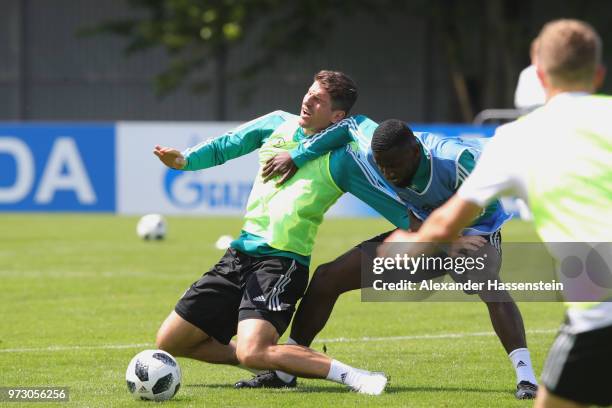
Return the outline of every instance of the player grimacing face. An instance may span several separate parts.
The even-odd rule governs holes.
[[[374,158],[377,165],[387,180],[397,187],[404,188],[410,185],[418,167],[420,159],[420,150],[417,144],[413,146],[405,144],[396,148],[384,151],[373,152]]]
[[[300,113],[299,125],[304,128],[306,134],[314,134],[326,128],[331,124],[339,121],[345,116],[345,112],[340,110],[334,110],[332,106],[331,96],[321,85],[317,80],[311,86],[305,95],[302,102]]]

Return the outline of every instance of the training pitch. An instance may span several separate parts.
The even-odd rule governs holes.
[[[145,407],[153,403],[132,400],[126,389],[125,370],[130,359],[139,351],[153,347],[157,329],[187,287],[221,257],[223,251],[215,249],[214,243],[220,235],[238,233],[242,221],[237,218],[218,219],[170,217],[167,240],[159,242],[144,242],[137,238],[135,231],[137,218],[106,215],[16,215],[2,214],[0,220],[0,386],[46,386],[69,387],[70,403],[31,403],[35,407],[66,405],[76,407]],[[515,374],[501,345],[493,333],[485,305],[478,302],[432,303],[361,303],[359,291],[341,297],[327,326],[312,346],[320,351],[326,346],[328,355],[354,366],[387,373],[391,379],[386,392],[380,398],[351,393],[341,385],[320,380],[299,380],[298,388],[291,390],[233,390],[233,382],[251,375],[240,369],[179,359],[183,373],[182,387],[174,399],[162,404],[174,407],[230,406],[243,407],[311,406],[510,407],[532,406],[532,402],[514,400]],[[381,220],[332,220],[324,221],[315,247],[311,273],[318,264],[331,260],[361,241],[389,229],[390,225]],[[563,305],[559,303],[520,303],[534,367],[539,376],[545,358],[563,316]],[[530,224],[513,221],[504,230],[504,240],[522,242],[536,240]],[[20,405],[0,401],[0,407]]]

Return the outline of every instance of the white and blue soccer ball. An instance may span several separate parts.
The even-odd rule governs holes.
[[[160,240],[164,239],[167,233],[167,223],[165,219],[162,215],[158,214],[147,214],[140,218],[137,225],[137,235],[141,238],[145,240]]]
[[[178,392],[181,382],[181,371],[178,363],[174,357],[165,351],[159,350],[146,350],[137,354],[131,361],[128,366],[126,373],[127,388],[134,398],[144,400],[164,401],[170,399]]]

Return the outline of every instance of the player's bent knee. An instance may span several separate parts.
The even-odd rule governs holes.
[[[236,350],[236,355],[239,363],[247,367],[257,369],[264,369],[268,368],[266,362],[266,355],[265,351],[260,348],[251,347],[245,346],[247,347],[238,347]]]
[[[241,353],[237,353],[237,358],[240,364],[247,367],[255,369],[261,369],[265,368],[263,364],[263,360],[260,354],[256,353],[246,352]]]

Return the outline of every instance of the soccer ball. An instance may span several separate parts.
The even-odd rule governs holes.
[[[158,214],[148,214],[142,217],[141,217],[137,225],[137,233],[139,237],[145,240],[159,240],[164,239],[167,232],[167,224],[165,219],[162,215]]]
[[[168,353],[161,350],[146,350],[137,354],[131,361],[128,366],[126,373],[126,379],[128,390],[136,399],[162,401],[172,398],[178,391],[180,387],[181,375],[181,371],[177,361]]]

